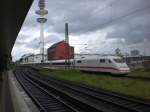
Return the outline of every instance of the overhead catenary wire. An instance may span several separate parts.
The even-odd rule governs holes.
[[[150,7],[150,5],[148,5],[148,6],[140,8],[138,8],[126,14],[119,16],[115,18],[113,18],[110,20],[101,24],[100,23],[100,27],[104,27],[108,26],[108,25],[113,23],[114,22],[119,21],[125,18],[126,17],[128,17],[136,14],[145,10],[149,9]]]
[[[126,18],[127,17],[132,16],[138,14],[138,13],[148,9],[150,9],[150,5],[145,6],[147,7],[137,8],[132,11],[130,11],[130,12],[123,15],[118,16],[118,17],[113,18],[110,20],[99,25],[101,27],[106,27],[111,24],[118,21],[122,21],[121,20]],[[87,46],[85,45],[92,45],[96,46],[99,44],[70,44],[73,45],[78,45],[76,46],[80,45],[83,46],[83,45]],[[115,2],[112,4],[117,3],[115,1],[119,1],[117,0],[113,1]]]

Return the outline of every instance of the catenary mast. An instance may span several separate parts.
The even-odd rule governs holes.
[[[44,16],[48,14],[48,12],[49,11],[45,10],[45,0],[39,0],[38,6],[39,8],[40,9],[36,10],[36,14],[40,16],[41,17],[37,18],[37,22],[40,23],[40,53],[42,57],[41,62],[44,62],[44,22],[45,24],[47,20]]]

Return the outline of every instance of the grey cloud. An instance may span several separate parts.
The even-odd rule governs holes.
[[[36,49],[40,47],[39,41],[40,42],[38,38],[36,38],[26,44],[25,47],[27,48]]]
[[[28,43],[24,40],[28,39],[28,36],[27,35],[19,34],[17,39],[15,43],[16,46],[24,46],[24,45]]]
[[[21,44],[21,46],[26,44],[26,42],[20,41],[16,41],[16,43],[14,43],[18,46],[20,46]]]
[[[18,41],[24,41],[29,38],[29,36],[25,34],[19,34],[17,40]]]
[[[46,30],[50,32],[64,33],[64,26],[65,22],[69,22],[69,31],[70,33],[75,35],[84,34],[89,32],[93,32],[97,30],[105,29],[105,27],[111,27],[118,32],[118,30],[123,33],[116,34],[114,30],[114,32],[110,32],[107,36],[107,38],[112,38],[119,35],[119,37],[124,38],[128,38],[123,36],[129,33],[127,30],[131,31],[130,30],[130,26],[134,27],[130,25],[130,23],[137,25],[139,22],[144,21],[147,17],[144,16],[146,15],[141,15],[143,16],[143,20],[136,20],[136,17],[135,19],[132,13],[130,14],[132,15],[128,17],[128,16],[123,18],[122,16],[128,14],[129,12],[133,12],[134,10],[146,7],[150,5],[150,1],[148,0],[96,0],[61,0],[49,1],[51,0],[46,0],[46,7],[49,12],[47,16],[48,21],[45,25]],[[39,16],[35,14],[35,10],[39,9],[38,8],[37,3],[38,5],[38,0],[35,0],[33,5],[24,23],[24,30],[28,30],[33,28],[37,28],[39,24],[36,22],[36,18]],[[140,32],[147,33],[145,25],[144,28],[140,30]],[[137,37],[137,36],[131,33],[130,35],[136,36],[134,39],[138,41],[139,41],[140,37]],[[146,24],[150,24],[149,19],[150,21],[149,16],[147,21],[146,19]],[[124,27],[125,29],[124,31],[120,29],[116,27]],[[128,28],[128,22],[129,23],[129,30]],[[127,37],[130,38],[130,36]],[[149,9],[148,12],[150,11]],[[126,20],[123,19],[125,18]]]
[[[61,40],[60,37],[59,37],[55,35],[48,35],[46,39],[44,40],[45,42],[45,44],[55,43]]]
[[[40,41],[40,38],[36,38],[31,41],[27,43],[26,43],[25,47],[27,48],[36,49],[40,47],[40,43],[39,45]],[[60,39],[58,36],[54,35],[48,35],[47,38],[44,39],[45,44],[44,42],[45,46],[47,44],[52,44],[61,40]]]
[[[124,0],[110,0],[109,2],[105,0],[91,0],[93,1],[88,0],[78,1],[80,0],[73,1],[75,0],[65,0],[59,1],[61,0],[57,0],[53,1],[47,1],[47,7],[49,10],[48,20],[49,18],[52,23],[54,23],[49,25],[53,25],[54,31],[58,32],[59,33],[63,33],[64,31],[64,24],[65,22],[69,22],[70,26],[70,32],[74,34],[78,34],[90,32],[102,29],[110,25],[115,24],[119,21],[111,22],[113,21],[117,18],[123,15],[125,15],[135,10],[136,9],[142,8],[147,6],[150,5],[150,1],[148,0]]]
[[[144,39],[149,41],[150,39],[150,31],[149,33],[150,25],[150,16],[149,12],[150,10],[146,10],[148,11],[142,12],[142,14],[138,16],[134,16],[134,18],[128,20],[128,19],[122,23],[118,24],[120,23],[114,25],[113,28],[114,30],[113,31],[108,33],[106,37],[108,39],[110,38],[123,39],[121,38],[125,39],[126,44],[134,44],[144,42]]]

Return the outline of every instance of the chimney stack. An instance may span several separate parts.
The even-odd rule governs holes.
[[[68,23],[65,23],[65,39],[66,43],[70,44],[69,43],[69,39],[68,28]]]

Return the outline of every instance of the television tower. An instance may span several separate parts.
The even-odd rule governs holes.
[[[45,10],[45,0],[39,0],[38,7],[39,7],[38,11],[37,9],[35,13],[41,17],[37,18],[37,22],[40,23],[40,54],[42,55],[42,59],[41,62],[44,62],[44,22],[45,24],[47,20],[44,16],[48,14],[48,12],[49,11]]]

